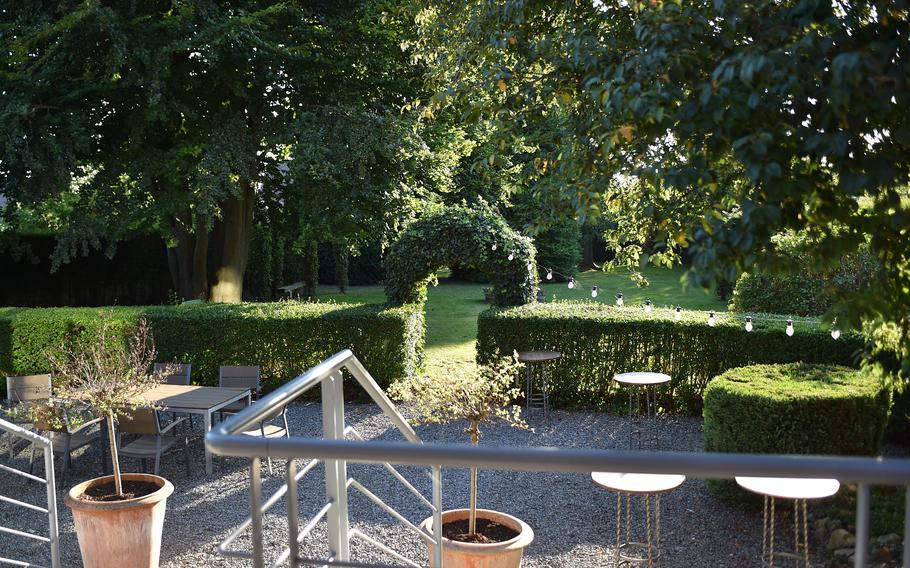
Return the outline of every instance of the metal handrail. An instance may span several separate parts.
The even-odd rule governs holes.
[[[589,473],[593,471],[614,471],[665,474],[679,474],[702,478],[732,478],[737,476],[811,478],[832,478],[858,484],[857,515],[856,568],[865,568],[868,539],[860,540],[860,535],[869,535],[869,485],[894,485],[907,487],[904,543],[910,543],[910,459],[855,457],[731,454],[700,452],[653,452],[585,449],[558,447],[504,447],[346,440],[336,437],[324,439],[298,437],[261,439],[242,436],[238,434],[278,406],[286,404],[344,367],[356,377],[365,371],[349,349],[338,353],[270,394],[213,430],[206,436],[206,445],[213,453],[231,456],[282,458],[292,459],[303,456],[331,462],[385,463],[455,467],[473,466],[488,469]],[[904,565],[910,567],[910,546],[904,545]],[[378,395],[387,400],[381,390]]]
[[[51,440],[5,420],[0,419],[0,430],[16,438],[23,439],[42,448],[45,465],[45,478],[41,478],[14,468],[0,464],[0,470],[34,481],[45,484],[47,493],[47,507],[42,507],[6,496],[0,495],[0,501],[19,507],[48,515],[48,537],[16,530],[8,527],[0,526],[0,532],[23,538],[49,543],[50,548],[52,568],[57,568],[61,566],[59,546],[59,534],[56,503],[56,490],[55,486],[53,445]],[[37,566],[31,563],[4,557],[0,557],[0,564],[10,564],[18,566]]]
[[[350,560],[349,544],[352,539],[357,538],[382,550],[409,566],[419,566],[363,532],[349,528],[347,494],[351,487],[365,495],[404,526],[422,533],[419,528],[369,491],[365,486],[347,475],[346,459],[313,460],[298,473],[296,461],[301,455],[289,456],[286,482],[263,505],[262,498],[260,463],[264,453],[248,447],[249,451],[239,454],[225,452],[221,455],[240,455],[251,459],[250,517],[234,530],[218,547],[218,552],[225,556],[251,559],[256,568],[265,567],[262,527],[264,513],[286,493],[288,509],[288,543],[271,565],[276,566],[287,560],[291,566],[308,565],[363,566]],[[322,387],[323,439],[343,441],[349,435],[361,440],[360,435],[344,423],[343,371],[349,373],[364,389],[412,446],[422,443],[413,429],[349,349],[336,354],[215,427],[206,437],[207,448],[217,455],[224,441],[230,446],[243,445],[248,441],[263,442],[270,439],[247,436],[242,433],[316,386]],[[326,502],[317,514],[301,528],[297,508],[297,485],[303,475],[319,462],[325,464]],[[399,482],[428,506],[434,519],[433,534],[423,534],[426,539],[437,544],[442,542],[442,512],[441,467],[433,465],[431,474],[433,489],[432,502],[426,498],[389,463],[379,461]],[[326,518],[330,555],[329,559],[310,559],[299,556],[299,544],[322,518]],[[253,531],[252,552],[230,549],[229,545],[248,527]],[[442,566],[442,549],[437,545],[434,551],[436,566]]]

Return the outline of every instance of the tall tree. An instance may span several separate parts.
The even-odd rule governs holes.
[[[806,231],[815,242],[815,263],[825,268],[868,241],[882,269],[864,290],[838,303],[828,317],[857,328],[868,324],[886,367],[910,379],[910,222],[910,201],[906,189],[910,172],[910,78],[908,1],[839,2],[819,0],[728,2],[723,0],[623,2],[545,2],[473,0],[456,5],[435,0],[421,0],[418,53],[427,64],[438,90],[434,103],[459,102],[467,118],[478,117],[494,123],[500,153],[511,154],[517,140],[537,148],[525,153],[525,180],[540,194],[552,215],[588,216],[609,209],[617,225],[608,235],[631,266],[645,259],[644,243],[653,243],[651,260],[672,264],[687,250],[693,260],[692,280],[705,286],[743,270],[787,271],[770,238],[783,231]],[[547,132],[539,128],[546,120],[561,125]]]
[[[130,2],[69,1],[20,3],[0,11],[0,68],[3,79],[0,107],[3,135],[0,156],[0,194],[10,200],[3,217],[14,226],[18,210],[44,207],[49,200],[65,203],[54,260],[63,263],[85,246],[110,246],[135,230],[155,230],[166,236],[174,286],[183,298],[205,297],[217,301],[240,301],[254,211],[261,186],[283,180],[277,166],[286,156],[298,115],[328,102],[367,100],[379,93],[391,98],[405,75],[365,65],[366,54],[383,53],[393,40],[378,22],[381,12],[376,3],[356,1],[278,2],[249,0],[184,2],[169,0]]]

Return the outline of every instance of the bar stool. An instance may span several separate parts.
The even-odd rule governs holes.
[[[525,393],[526,399],[526,413],[530,413],[531,408],[542,408],[545,419],[548,419],[549,400],[548,395],[548,373],[550,365],[561,358],[562,353],[554,351],[527,351],[518,353],[519,362],[525,363],[527,368]],[[534,391],[535,381],[537,384],[538,392]]]
[[[599,472],[591,472],[592,479],[595,484],[617,493],[616,543],[614,564],[617,568],[623,566],[642,565],[652,568],[659,565],[661,556],[660,547],[661,534],[660,529],[660,498],[661,494],[678,488],[685,480],[685,476],[680,475],[627,473]],[[632,495],[642,496],[645,513],[645,531],[642,539],[634,540],[632,528]],[[625,516],[625,541],[622,537],[623,516]]]
[[[629,416],[631,422],[629,436],[629,449],[633,449],[633,442],[637,436],[638,442],[638,449],[647,448],[660,449],[660,423],[657,419],[657,391],[656,386],[670,382],[671,378],[668,374],[653,372],[628,372],[614,375],[614,382],[627,387],[629,394]],[[636,401],[637,413],[633,413],[633,397]],[[642,404],[642,396],[644,400]]]
[[[736,483],[745,489],[764,497],[763,518],[763,533],[762,566],[773,568],[775,558],[794,560],[796,567],[810,568],[808,541],[807,500],[824,498],[835,494],[839,489],[839,481],[832,479],[809,479],[753,477],[735,477]],[[794,500],[794,548],[792,552],[775,551],[775,502],[777,498]]]

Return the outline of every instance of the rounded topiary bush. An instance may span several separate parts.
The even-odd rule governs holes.
[[[710,381],[704,393],[704,437],[706,450],[718,452],[841,455],[875,455],[879,450],[887,421],[890,404],[889,390],[875,377],[847,367],[795,363],[772,365],[756,365],[731,369]]]
[[[793,363],[770,365],[756,365],[731,369],[711,380],[704,392],[704,443],[707,452],[836,455],[876,455],[880,448],[890,408],[890,391],[874,376],[847,367]],[[716,495],[727,500],[741,501],[743,495],[732,481],[710,481],[709,485]]]

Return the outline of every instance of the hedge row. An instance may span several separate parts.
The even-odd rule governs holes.
[[[561,407],[607,407],[619,402],[612,377],[619,372],[650,370],[668,373],[673,378],[670,387],[661,392],[661,405],[672,412],[701,413],[702,394],[709,380],[730,368],[759,363],[782,363],[799,361],[853,366],[863,341],[859,334],[843,333],[837,341],[815,323],[795,318],[793,338],[785,334],[786,322],[763,321],[756,315],[753,332],[745,332],[741,316],[717,312],[715,327],[707,325],[709,312],[682,310],[680,321],[675,321],[675,310],[659,308],[650,313],[637,306],[619,308],[606,304],[561,302],[529,305],[505,309],[490,308],[479,316],[477,359],[483,363],[500,354],[529,350],[556,350],[563,354],[561,361],[553,367],[549,385],[551,400]]]
[[[378,305],[355,306],[324,303],[278,302],[264,304],[157,306],[153,307],[0,309],[0,373],[8,375],[45,372],[49,369],[45,352],[74,337],[89,341],[97,328],[100,310],[112,309],[115,321],[123,322],[124,332],[132,328],[140,316],[145,316],[150,323],[158,351],[158,361],[191,362],[193,384],[217,385],[219,365],[261,365],[264,388],[274,388],[341,349],[350,348],[382,386],[411,375],[421,366],[425,328],[422,307],[412,305],[390,308]]]

